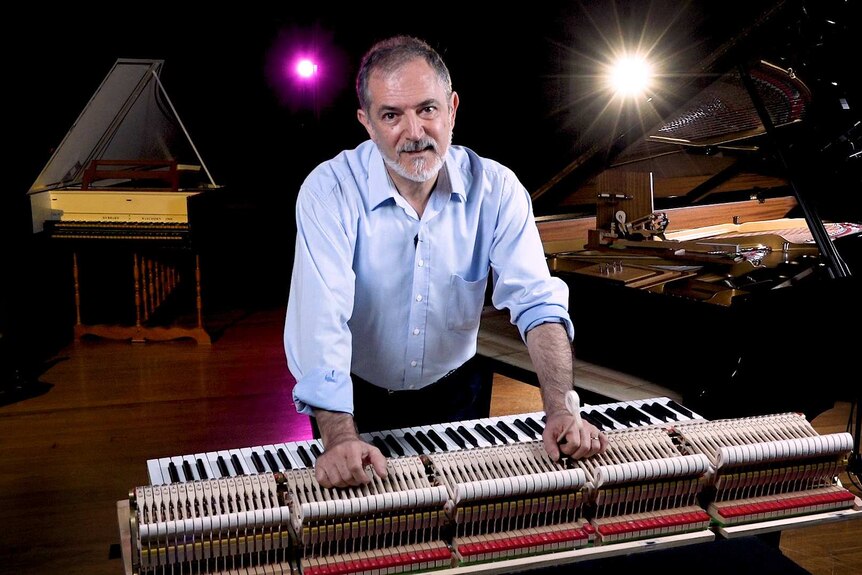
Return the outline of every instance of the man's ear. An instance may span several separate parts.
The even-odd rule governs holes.
[[[365,128],[369,135],[372,140],[374,139],[374,135],[370,121],[365,112],[362,108],[357,110],[357,118],[359,121]]]
[[[450,120],[452,127],[454,127],[455,121],[456,113],[459,103],[459,97],[457,93],[453,91],[452,93],[450,107]]]

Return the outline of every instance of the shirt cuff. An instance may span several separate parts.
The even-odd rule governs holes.
[[[307,374],[298,381],[294,387],[292,395],[297,412],[306,415],[313,415],[312,410],[316,408],[331,411],[353,414],[352,381],[349,376],[341,376],[333,370],[322,372],[314,372]]]

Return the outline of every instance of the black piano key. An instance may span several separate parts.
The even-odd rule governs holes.
[[[544,426],[536,421],[531,417],[527,417],[523,420],[540,435],[542,435],[544,431]]]
[[[283,448],[279,448],[277,451],[278,458],[285,470],[286,469],[292,469],[292,465],[290,459],[287,455]]]
[[[196,465],[200,479],[209,479],[204,462],[201,458],[197,458]]]
[[[313,460],[312,460],[307,451],[303,446],[299,445],[297,448],[297,452],[299,456],[302,460],[306,467],[310,468],[314,466]]]
[[[278,472],[280,469],[278,463],[275,458],[272,452],[268,449],[264,451],[264,458],[269,466],[272,472]]]
[[[383,437],[385,441],[393,452],[402,457],[406,454],[401,444],[391,434],[387,434]]]
[[[633,423],[629,419],[628,415],[622,407],[615,408],[610,408],[606,410],[606,415],[612,418],[618,422],[626,427],[632,427]]]
[[[615,429],[614,422],[601,412],[597,410],[593,410],[589,412],[590,416],[599,421],[609,430]]]
[[[478,439],[467,429],[462,425],[457,427],[457,432],[463,437],[474,447],[478,447],[479,443]]]
[[[520,440],[518,434],[513,430],[503,421],[498,421],[496,425],[504,433],[514,441],[517,442]]]
[[[486,426],[485,429],[491,434],[498,439],[501,443],[505,445],[509,443],[507,439],[496,427],[492,426]]]
[[[417,453],[421,455],[427,452],[433,452],[433,449],[429,450],[425,448],[421,442],[410,432],[406,432],[404,435],[405,439]]]
[[[256,451],[252,452],[251,459],[257,473],[262,473],[266,472],[266,468],[264,465],[263,461]]]
[[[693,412],[679,404],[673,400],[668,401],[668,407],[689,418],[694,418]]]
[[[496,445],[497,441],[495,437],[489,431],[484,425],[480,424],[475,424],[474,428],[482,437],[492,445]]]
[[[519,419],[514,419],[513,424],[532,440],[536,440],[536,435],[533,429],[523,421]]]
[[[604,431],[606,430],[605,426],[601,420],[595,417],[590,413],[581,413],[581,418],[587,421],[596,427],[599,431]]]
[[[195,479],[193,471],[191,466],[187,460],[183,460],[182,467],[184,476],[186,481],[194,481]]]
[[[445,452],[448,451],[448,445],[442,437],[433,429],[429,429],[427,433],[428,437],[437,445],[438,445],[441,450]]]
[[[654,417],[664,422],[676,421],[677,417],[669,410],[662,405],[656,402],[648,403],[641,404],[640,408]]]
[[[629,417],[631,421],[638,425],[648,425],[652,424],[652,421],[648,415],[638,408],[632,405],[629,405],[624,408]]]
[[[238,457],[236,454],[231,454],[231,460],[232,464],[237,476],[245,475],[245,473]]]
[[[658,402],[653,403],[655,409],[665,414],[669,421],[678,421],[680,420],[679,416],[680,414],[670,409],[666,406]]]
[[[426,450],[432,453],[436,452],[437,450],[434,443],[425,433],[421,431],[417,431],[415,435],[418,440],[425,446]]]
[[[389,458],[392,454],[385,442],[380,436],[374,435],[372,438],[372,442],[381,452],[385,457]]]
[[[217,465],[222,478],[231,477],[229,470],[225,461],[223,457],[220,454],[217,459]]]
[[[179,483],[180,480],[177,468],[173,462],[170,462],[168,466],[169,475],[171,483]]]
[[[315,458],[315,460],[321,456],[322,452],[320,448],[317,443],[313,443],[310,445],[310,449]]]
[[[445,430],[446,435],[447,435],[462,449],[466,449],[466,444],[464,440],[453,428],[447,427]]]

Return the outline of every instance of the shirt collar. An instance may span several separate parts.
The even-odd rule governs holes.
[[[369,160],[368,195],[372,209],[376,208],[388,200],[394,200],[398,193],[397,189],[389,176],[381,153],[375,144]],[[447,153],[443,166],[440,171],[437,182],[433,191],[434,194],[444,193],[450,195],[455,194],[460,197],[462,201],[466,200],[466,193],[463,181],[459,178],[453,177],[451,165],[453,164],[451,154]]]

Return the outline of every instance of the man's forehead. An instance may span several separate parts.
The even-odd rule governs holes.
[[[369,90],[376,105],[391,106],[398,102],[397,106],[410,105],[418,105],[424,102],[433,103],[445,102],[446,92],[439,78],[432,68],[423,59],[414,59],[396,68],[389,70],[380,69],[372,71],[369,80]]]

